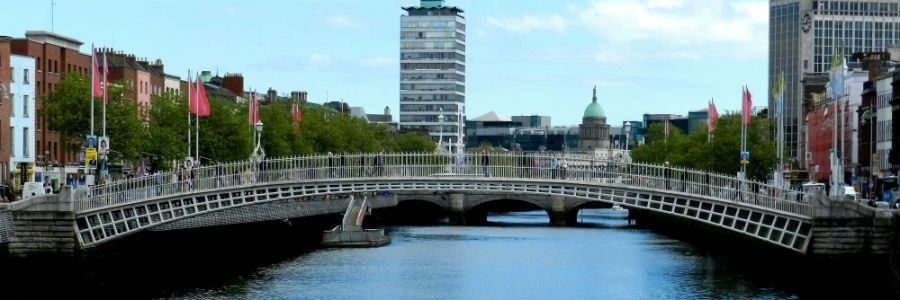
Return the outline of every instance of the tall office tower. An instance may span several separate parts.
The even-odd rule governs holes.
[[[462,128],[465,118],[465,18],[461,15],[463,11],[456,7],[444,6],[444,0],[421,0],[420,6],[403,8],[408,14],[401,17],[400,102],[400,114],[399,124],[400,130],[424,130],[437,141],[439,136],[443,137],[442,144],[447,145],[461,145],[464,136]]]
[[[856,52],[876,52],[885,51],[888,46],[900,44],[900,0],[819,1],[806,0],[770,0],[769,47],[769,93],[768,102],[770,115],[774,113],[774,103],[771,92],[773,86],[779,75],[783,72],[785,77],[784,121],[785,144],[790,150],[790,158],[803,163],[806,154],[804,125],[805,113],[805,104],[811,97],[811,93],[821,93],[825,91],[832,56],[838,53],[842,53],[847,56]]]

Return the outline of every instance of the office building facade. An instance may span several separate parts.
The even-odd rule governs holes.
[[[465,43],[466,21],[462,15],[463,11],[456,7],[444,6],[444,0],[422,0],[420,6],[403,8],[408,14],[401,17],[400,82],[400,105],[399,122],[400,130],[424,130],[437,141],[439,136],[443,137],[443,143],[454,145],[464,139],[465,101]]]
[[[827,76],[833,56],[840,53],[846,56],[858,52],[880,52],[892,45],[900,44],[900,2],[884,0],[830,1],[796,0],[770,0],[769,51],[769,93],[768,101],[770,117],[774,110],[774,101],[771,93],[772,87],[780,74],[784,73],[785,81],[784,126],[785,144],[790,150],[790,157],[799,161],[803,161],[807,151],[804,121],[804,116],[812,93],[821,90]]]

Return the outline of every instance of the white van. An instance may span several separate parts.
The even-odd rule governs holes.
[[[859,196],[858,195],[858,194],[852,186],[844,186],[843,189],[843,199],[849,201],[857,201]]]

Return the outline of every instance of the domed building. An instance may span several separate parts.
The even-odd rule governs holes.
[[[583,117],[582,122],[579,126],[579,148],[583,150],[608,149],[610,144],[609,137],[609,126],[606,122],[606,118],[604,110],[601,105],[597,102],[596,85],[593,90],[593,101],[586,107]]]

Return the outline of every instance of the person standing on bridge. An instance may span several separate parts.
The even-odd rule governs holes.
[[[326,163],[326,175],[328,179],[333,178],[334,172],[333,173],[334,163],[334,157],[332,152],[328,152],[327,154]]]
[[[529,163],[531,160],[529,157],[526,152],[523,151],[519,153],[521,161],[521,177],[524,178],[528,178],[528,173],[530,168]]]
[[[377,155],[374,161],[373,162],[375,167],[375,171],[377,176],[382,177],[384,176],[384,167],[385,163],[384,150],[383,148]]]
[[[489,153],[487,149],[483,149],[481,161],[483,167],[484,177],[490,177],[489,170],[490,160]]]
[[[564,154],[563,154],[559,162],[560,175],[560,179],[566,179],[567,176],[568,164]]]
[[[551,174],[550,175],[551,179],[556,179],[558,176],[558,160],[555,155],[551,154],[550,165],[550,170]]]
[[[342,152],[340,155],[338,163],[339,163],[339,176],[340,178],[344,178],[345,174],[346,158],[346,154]]]

